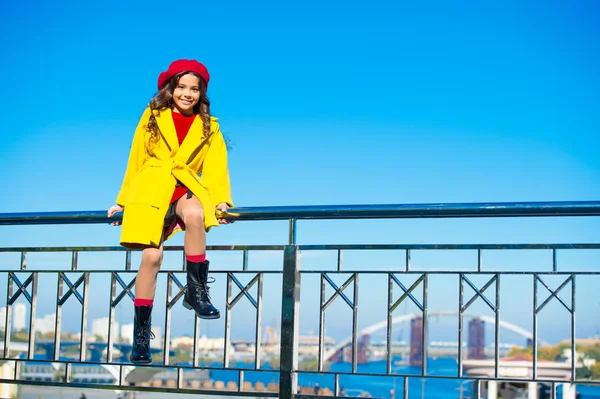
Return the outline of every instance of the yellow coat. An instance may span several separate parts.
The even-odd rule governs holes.
[[[206,231],[218,224],[216,206],[223,202],[233,207],[231,196],[226,145],[216,118],[211,117],[211,133],[209,137],[204,136],[201,117],[195,118],[186,137],[180,147],[170,109],[154,113],[161,134],[157,142],[149,142],[150,133],[145,129],[152,111],[147,107],[141,118],[134,135],[126,171],[116,203],[124,207],[120,244],[129,248],[137,248],[143,245],[158,247],[162,239],[164,221],[177,180],[187,187],[201,202],[204,212],[204,223]],[[179,228],[163,239],[170,238]]]

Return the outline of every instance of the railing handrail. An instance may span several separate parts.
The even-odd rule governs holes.
[[[448,203],[398,204],[340,205],[244,207],[230,209],[225,218],[237,220],[277,220],[300,219],[369,219],[392,218],[462,218],[485,217],[545,217],[568,216],[600,216],[600,201],[561,201],[557,202],[501,202],[479,203]],[[100,224],[121,220],[122,214],[116,214],[112,219],[108,218],[105,210],[95,211],[37,212],[19,213],[0,213],[0,225],[82,224]]]

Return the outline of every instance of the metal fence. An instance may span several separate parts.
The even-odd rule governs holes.
[[[600,269],[570,271],[561,269],[557,254],[562,251],[600,250],[600,243],[510,244],[413,244],[297,245],[297,219],[498,218],[551,217],[600,216],[600,201],[586,202],[389,205],[235,208],[227,217],[241,221],[266,220],[289,220],[289,239],[286,245],[209,246],[207,250],[242,252],[240,267],[211,272],[225,276],[226,286],[222,359],[217,367],[203,364],[198,346],[199,319],[195,324],[191,360],[184,364],[171,360],[171,311],[185,292],[183,261],[181,270],[160,270],[167,282],[164,327],[164,344],[157,351],[161,361],[137,368],[118,355],[127,350],[115,332],[115,309],[127,298],[133,300],[132,288],[135,281],[131,251],[121,247],[2,247],[0,253],[20,253],[20,265],[0,271],[7,281],[5,328],[1,361],[13,365],[11,376],[2,378],[0,382],[37,385],[222,395],[297,398],[359,396],[345,391],[344,386],[350,378],[380,378],[400,384],[393,394],[397,397],[414,397],[412,381],[450,380],[469,384],[472,397],[491,397],[515,381],[537,391],[541,385],[548,387],[549,397],[557,397],[557,387],[561,386],[564,399],[573,397],[579,359],[576,358],[576,282],[600,274]],[[531,333],[532,359],[524,368],[531,372],[518,376],[510,373],[500,354],[500,329],[505,308],[501,307],[501,281],[512,275],[529,279],[533,304],[531,315],[533,328]],[[429,366],[428,342],[430,310],[428,303],[430,280],[438,277],[454,281],[459,294],[458,303],[450,304],[457,322],[456,370],[446,374],[432,373]],[[360,364],[360,339],[375,328],[358,330],[360,279],[370,274],[386,280],[387,291],[370,293],[387,301],[387,320],[376,328],[385,328],[384,370],[364,370]],[[570,315],[570,360],[561,366],[537,361],[541,341],[537,330],[539,313],[551,302],[559,302]],[[302,278],[311,275],[319,279],[318,335],[314,367],[303,369],[299,364],[300,295]],[[486,364],[466,359],[463,346],[465,319],[478,298],[490,309],[494,316],[486,318],[494,325],[494,349]],[[263,358],[263,284],[267,274],[281,277],[279,367],[266,367]],[[231,311],[241,300],[248,300],[255,312],[254,350],[251,367],[240,367],[232,362]],[[106,342],[93,342],[87,331],[90,302],[89,286],[92,275],[107,275],[110,279],[110,301],[108,336]],[[109,222],[104,211],[91,212],[23,213],[0,214],[0,225],[97,224]],[[546,251],[551,257],[546,269],[502,271],[485,268],[486,251]],[[424,251],[463,251],[476,253],[476,267],[433,271],[415,269],[412,264],[413,254]],[[348,251],[374,251],[402,252],[402,266],[386,270],[344,268],[344,254]],[[350,338],[335,345],[326,344],[325,316],[335,300],[347,304],[352,314]],[[395,366],[392,327],[395,322],[412,321],[413,331],[417,331],[407,355],[421,367],[410,372]],[[66,316],[62,309],[68,301],[80,303],[80,334],[76,342],[68,342],[77,349],[69,358],[61,354],[61,327]],[[114,252],[123,254],[122,267],[109,270],[81,270],[77,264],[81,253]],[[56,302],[53,340],[36,337],[36,305],[40,300]],[[70,253],[70,263],[64,268],[48,270],[28,267],[28,255],[42,252]],[[283,264],[279,270],[254,270],[248,267],[248,254],[260,251],[274,251],[282,254]],[[330,270],[302,270],[300,261],[302,253],[335,252],[335,267]],[[29,307],[27,339],[16,340],[11,334],[15,302],[24,298]],[[235,376],[220,386],[198,379],[197,370],[209,372],[227,370]],[[301,387],[298,376],[312,374],[331,379],[330,387]],[[50,300],[40,289],[39,276],[55,275],[58,295]],[[101,366],[105,381],[99,376],[85,380],[77,375],[76,368]],[[277,383],[253,386],[246,378],[251,374],[277,375]],[[333,356],[345,357],[349,366],[345,369],[329,369]],[[415,314],[396,316],[401,305],[409,303],[416,308]],[[139,381],[162,375],[160,381],[150,385],[135,383],[135,373]],[[565,279],[554,289],[546,280],[558,276]],[[182,246],[167,246],[165,252],[182,251]],[[485,278],[485,283],[475,283],[474,277]],[[250,281],[245,285],[238,276],[246,276]],[[568,300],[560,297],[569,287]],[[45,357],[35,356],[45,348]],[[589,385],[599,382],[586,380]]]

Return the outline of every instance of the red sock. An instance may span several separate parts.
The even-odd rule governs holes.
[[[204,262],[206,259],[206,254],[200,254],[198,255],[186,255],[186,260],[192,262],[201,263],[199,262]]]
[[[134,301],[134,306],[153,306],[153,299],[147,299],[135,298]]]

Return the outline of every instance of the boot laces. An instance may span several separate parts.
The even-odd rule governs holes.
[[[142,325],[137,331],[137,337],[136,344],[146,349],[149,348],[149,342],[148,337],[151,339],[155,339],[155,336],[151,329],[151,326],[147,325]]]
[[[196,295],[203,301],[209,302],[211,298],[209,294],[209,289],[208,284],[212,283],[216,281],[214,277],[208,277],[206,281],[201,281],[199,285],[195,287]]]

